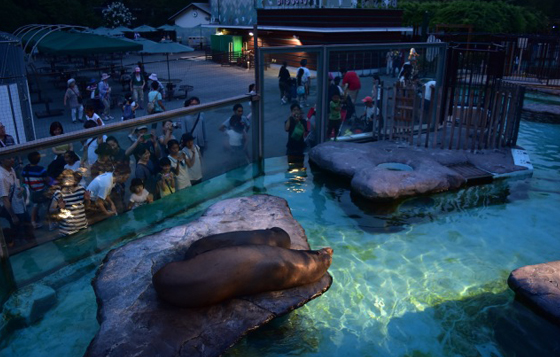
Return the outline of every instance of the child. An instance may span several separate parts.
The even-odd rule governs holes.
[[[35,151],[30,153],[28,156],[29,164],[24,167],[22,171],[23,183],[29,186],[32,205],[31,217],[31,223],[34,229],[42,227],[38,215],[39,207],[49,200],[46,194],[48,183],[47,172],[45,168],[39,165],[41,154]]]
[[[162,171],[158,174],[156,186],[161,198],[165,197],[175,192],[175,177],[171,169],[171,162],[168,157],[160,158],[159,164]]]
[[[366,124],[365,131],[368,132],[374,131],[373,130],[374,117],[379,117],[379,109],[375,107],[374,106],[373,102],[373,98],[369,96],[366,96],[362,101],[365,105],[365,110],[360,119],[364,119]]]
[[[147,203],[153,203],[153,197],[144,187],[144,182],[140,179],[136,178],[131,180],[130,188],[131,194],[129,202],[128,209],[131,210],[136,208]]]
[[[60,187],[54,192],[53,199],[51,203],[49,211],[60,219],[59,226],[59,233],[64,236],[74,234],[80,230],[88,227],[84,203],[89,203],[90,195],[88,191],[82,186],[77,183],[81,180],[81,174],[67,169],[59,176]]]
[[[130,94],[126,95],[126,100],[122,108],[123,113],[122,120],[127,120],[135,118],[135,112],[139,105],[135,102]]]
[[[96,126],[103,126],[106,124],[101,119],[97,113],[95,113],[94,107],[91,105],[87,105],[85,108],[85,112],[86,124],[87,124],[88,121],[92,121],[96,123]],[[84,124],[84,129],[86,126],[86,125],[85,126]]]
[[[194,142],[194,137],[189,133],[187,133],[182,136],[182,144],[183,146],[182,151],[185,155],[187,159],[188,172],[192,185],[199,184],[202,180],[202,171],[201,154],[200,149]]]
[[[85,187],[86,186],[86,182],[84,179],[87,170],[85,167],[85,162],[87,161],[87,150],[83,153],[86,153],[82,161],[79,156],[73,151],[69,149],[64,155],[64,159],[66,163],[63,169],[68,169],[81,174],[82,177],[79,184]]]
[[[341,112],[340,95],[334,94],[331,99],[329,108],[330,108],[328,124],[327,129],[327,137],[331,137],[332,130],[334,130],[334,135],[332,136],[336,139],[342,121],[341,118]]]
[[[190,161],[188,157],[184,151],[181,151],[179,144],[177,140],[169,140],[167,144],[169,153],[168,159],[170,160],[176,180],[176,185],[177,191],[187,187],[191,187],[191,180],[188,169]],[[191,135],[187,133],[182,136]]]

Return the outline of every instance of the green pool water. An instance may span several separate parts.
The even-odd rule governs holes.
[[[223,198],[261,193],[280,196],[287,200],[294,216],[304,228],[312,248],[331,246],[334,250],[334,261],[329,271],[335,280],[330,290],[301,308],[252,333],[227,352],[226,356],[542,356],[560,355],[559,329],[514,300],[514,294],[507,288],[506,280],[511,270],[526,265],[560,259],[560,230],[557,225],[560,214],[560,127],[549,124],[521,122],[519,144],[529,152],[535,170],[532,178],[502,181],[435,196],[411,199],[390,207],[365,202],[351,195],[347,184],[310,169],[288,171],[283,159],[269,159],[266,164],[267,175],[236,187],[228,193],[167,219],[161,219],[135,235],[143,235],[195,219],[208,206]],[[57,289],[58,303],[37,323],[13,333],[2,342],[0,356],[81,356],[99,328],[95,318],[97,306],[90,282],[107,251],[97,237],[97,253],[63,268],[84,272]]]

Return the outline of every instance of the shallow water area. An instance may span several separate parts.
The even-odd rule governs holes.
[[[505,281],[510,271],[521,266],[560,259],[560,230],[556,221],[560,214],[560,126],[522,122],[518,144],[528,150],[535,171],[532,178],[498,181],[488,185],[468,187],[460,191],[407,200],[395,206],[385,207],[355,199],[346,184],[309,169],[288,168],[283,157],[266,161],[266,176],[249,181],[226,194],[144,229],[138,236],[193,220],[209,205],[224,198],[262,193],[280,196],[287,200],[293,215],[304,228],[312,249],[330,245],[334,250],[333,264],[329,270],[334,279],[331,289],[303,307],[252,333],[227,352],[226,356],[478,356],[560,355],[560,344],[557,340],[560,329],[516,302]],[[86,272],[57,289],[58,304],[38,322],[11,335],[0,351],[1,356],[78,356],[83,354],[98,328],[95,316],[97,307],[90,281],[108,248],[100,249],[85,262],[77,262],[65,268]]]

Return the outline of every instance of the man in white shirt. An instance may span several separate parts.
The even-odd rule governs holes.
[[[303,69],[302,83],[305,89],[304,99],[305,103],[310,92],[311,76],[309,69],[306,67],[307,63],[307,59],[302,59],[300,62],[301,67],[300,68]],[[296,72],[296,73],[299,71],[299,67]],[[308,106],[307,103],[306,106]]]
[[[108,172],[101,174],[94,178],[87,188],[91,195],[91,200],[106,218],[110,216],[118,214],[115,205],[110,196],[113,188],[117,183],[122,183],[126,182],[130,174],[130,167],[126,164],[118,164],[114,172]]]
[[[431,102],[432,91],[435,87],[436,85],[436,81],[432,80],[427,82],[424,85],[424,108],[423,108],[425,116],[429,115]]]

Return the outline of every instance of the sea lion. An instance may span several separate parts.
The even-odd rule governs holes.
[[[192,243],[185,255],[185,259],[190,259],[200,254],[214,249],[232,246],[249,245],[266,245],[286,248],[290,249],[290,237],[286,231],[278,227],[274,227],[269,229],[246,231],[235,231],[212,235],[200,239]]]
[[[333,250],[329,247],[316,251],[293,250],[265,245],[245,245],[220,248],[212,250],[188,260],[169,263],[155,273],[152,279],[153,285],[160,298],[174,305],[181,307],[202,307],[212,305],[231,298],[264,292],[282,290],[316,282],[325,274],[331,263]]]

